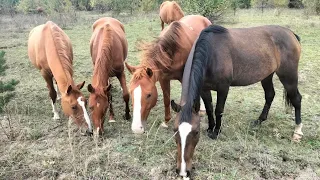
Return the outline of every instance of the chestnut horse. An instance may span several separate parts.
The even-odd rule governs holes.
[[[176,21],[170,24],[160,35],[156,40],[144,47],[141,61],[139,66],[135,67],[125,63],[129,72],[133,74],[130,86],[130,93],[132,98],[133,108],[133,114],[132,131],[135,133],[143,133],[148,115],[150,111],[155,105],[157,101],[158,95],[156,86],[156,82],[159,81],[163,92],[165,111],[165,122],[161,125],[167,128],[167,122],[171,119],[170,108],[170,80],[179,80],[181,83],[184,66],[191,48],[195,40],[200,33],[202,29],[210,25],[211,23],[207,18],[197,15],[184,16],[180,21]]]
[[[94,67],[92,82],[93,83],[88,85],[88,91],[90,92],[89,103],[89,107],[92,112],[92,118],[94,126],[100,134],[103,132],[104,117],[108,108],[110,113],[109,122],[114,122],[114,115],[112,105],[112,99],[110,90],[111,86],[109,78],[115,76],[119,79],[123,93],[123,98],[125,102],[125,117],[127,120],[131,118],[129,107],[129,95],[126,84],[126,80],[124,72],[124,65],[123,63],[127,56],[128,46],[123,25],[118,20],[108,17],[98,19],[93,25],[93,32],[90,43],[90,49],[92,60]]]
[[[246,86],[261,81],[265,94],[265,105],[258,119],[252,125],[259,125],[267,119],[269,110],[275,95],[272,79],[274,74],[276,73],[284,87],[286,100],[287,104],[292,105],[295,109],[295,120],[296,126],[293,137],[293,141],[298,141],[302,138],[301,107],[301,96],[298,89],[298,65],[301,52],[300,38],[290,30],[286,28],[278,26],[264,26],[249,28],[244,28],[226,29],[220,26],[210,26],[203,30],[191,51],[184,70],[182,88],[182,106],[176,104],[172,100],[172,108],[176,111],[182,111],[176,116],[174,131],[177,132],[175,136],[177,147],[177,173],[183,177],[190,176],[190,172],[192,168],[192,157],[199,138],[200,125],[199,108],[200,91],[213,90],[217,91],[217,100],[215,112],[216,120],[216,124],[209,119],[208,123],[209,125],[207,132],[210,138],[216,138],[220,132],[221,120],[230,86]]]
[[[79,127],[83,125],[88,127],[87,133],[91,133],[92,129],[90,120],[85,107],[87,101],[80,91],[80,90],[84,85],[85,81],[75,86],[73,79],[73,71],[72,67],[73,63],[73,55],[72,46],[69,37],[57,25],[50,21],[46,22],[48,23],[35,27],[30,33],[28,43],[28,54],[32,63],[41,73],[47,84],[52,102],[52,106],[54,115],[53,119],[58,119],[60,118],[56,108],[57,93],[53,84],[53,78],[55,79],[61,96],[61,103],[64,114],[72,118]]]
[[[160,16],[162,31],[164,28],[164,23],[169,24],[174,21],[177,21],[184,17],[184,14],[181,8],[178,4],[177,2],[173,1],[166,1],[161,4],[160,9],[159,16]]]

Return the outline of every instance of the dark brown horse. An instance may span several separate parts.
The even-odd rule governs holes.
[[[157,39],[150,44],[147,44],[143,49],[142,59],[139,66],[135,67],[126,64],[128,70],[133,74],[130,85],[130,91],[132,99],[133,109],[133,114],[132,131],[135,133],[143,133],[148,115],[150,111],[155,105],[157,101],[158,95],[156,86],[156,82],[159,81],[162,88],[165,108],[165,122],[161,125],[168,128],[167,123],[171,119],[170,108],[170,80],[177,80],[181,81],[184,67],[186,61],[191,48],[195,40],[202,30],[212,23],[205,17],[197,15],[189,15],[191,16],[186,16],[179,21],[176,21],[172,23],[163,31]]]
[[[279,26],[264,26],[251,28],[235,29],[226,29],[220,26],[210,26],[203,30],[196,44],[191,51],[184,71],[182,87],[182,99],[181,106],[172,101],[172,108],[176,111],[181,111],[176,118],[175,124],[176,140],[178,153],[177,160],[177,171],[182,177],[189,176],[192,165],[192,158],[195,147],[199,139],[200,119],[198,112],[199,106],[200,91],[213,90],[217,91],[217,100],[215,112],[216,122],[209,118],[209,126],[207,131],[210,138],[217,138],[220,131],[221,121],[225,104],[230,86],[246,86],[261,81],[265,94],[265,104],[261,114],[258,120],[254,121],[253,125],[258,125],[266,119],[272,102],[275,95],[272,79],[275,72],[284,86],[286,94],[286,102],[295,108],[295,116],[296,128],[294,132],[293,140],[298,141],[302,138],[301,107],[301,96],[298,90],[298,66],[301,50],[299,42],[299,37],[290,30]]]
[[[109,118],[109,122],[114,121],[114,115],[112,106],[111,91],[110,93],[111,85],[109,82],[109,78],[115,76],[119,79],[123,92],[123,98],[126,104],[125,111],[125,119],[131,119],[129,112],[130,112],[128,103],[129,101],[129,94],[127,89],[123,63],[127,56],[128,47],[124,29],[123,25],[118,20],[111,18],[102,18],[93,23],[93,32],[90,43],[90,48],[92,59],[94,66],[93,76],[92,80],[92,84],[88,84],[88,91],[90,92],[89,103],[89,107],[92,112],[92,118],[94,126],[100,134],[103,132],[104,117],[107,110],[109,107],[110,114]]]

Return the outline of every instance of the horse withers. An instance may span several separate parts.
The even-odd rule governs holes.
[[[181,8],[177,2],[173,1],[164,1],[160,6],[160,10],[159,15],[161,23],[162,31],[164,28],[164,23],[169,24],[173,22],[174,21],[178,21],[185,16]]]
[[[46,82],[52,102],[52,106],[54,115],[53,119],[60,119],[56,106],[57,94],[53,82],[54,78],[57,83],[58,89],[61,95],[61,103],[64,114],[72,118],[77,125],[87,127],[87,133],[91,133],[92,131],[91,123],[85,107],[86,105],[86,100],[80,90],[84,85],[85,81],[75,86],[73,79],[73,71],[72,67],[73,61],[73,55],[72,46],[69,37],[64,33],[62,29],[49,20],[47,23],[36,27],[30,31],[28,43],[28,54],[32,63],[41,73]]]
[[[133,108],[133,112],[132,131],[139,134],[144,132],[146,121],[151,110],[155,105],[158,98],[158,94],[156,86],[156,82],[159,81],[162,89],[165,109],[165,121],[162,126],[166,127],[171,118],[170,107],[170,80],[177,80],[181,81],[184,67],[186,61],[191,48],[195,40],[203,29],[212,23],[205,17],[197,15],[189,15],[191,16],[186,16],[179,21],[176,21],[172,23],[162,31],[159,37],[151,43],[147,43],[142,46],[142,57],[139,66],[131,66],[125,63],[127,68],[132,75],[129,91],[131,95]],[[209,94],[211,98],[210,91]]]
[[[198,39],[189,56],[187,64],[190,60],[192,65],[185,68],[183,77],[182,90],[182,96],[183,106],[178,105],[172,101],[172,108],[176,111],[181,111],[177,116],[175,122],[176,140],[178,153],[177,160],[177,172],[184,177],[189,176],[191,170],[193,153],[199,139],[200,122],[199,113],[199,97],[201,90],[213,90],[217,91],[217,100],[215,112],[216,119],[216,123],[209,118],[207,132],[209,137],[215,139],[220,132],[221,120],[230,85],[231,86],[246,86],[261,81],[265,94],[265,104],[261,114],[258,119],[252,123],[257,126],[266,120],[272,102],[275,95],[272,79],[275,72],[284,86],[285,92],[286,102],[295,108],[295,120],[296,126],[293,137],[293,141],[298,141],[302,138],[301,107],[301,96],[298,90],[298,65],[301,51],[300,38],[290,30],[286,28],[278,26],[264,26],[249,28],[245,28],[227,29],[220,26],[210,26],[203,30]]]
[[[123,98],[125,102],[125,119],[130,119],[131,117],[129,113],[129,95],[126,84],[126,80],[124,72],[124,62],[127,56],[128,48],[128,44],[125,35],[124,26],[116,19],[107,17],[98,19],[93,25],[93,32],[90,43],[90,49],[92,60],[94,67],[92,82],[93,83],[88,85],[88,91],[90,92],[89,103],[89,107],[92,112],[92,118],[94,126],[100,134],[103,132],[104,117],[108,108],[110,113],[109,118],[109,122],[114,122],[114,114],[112,105],[111,86],[109,78],[115,76],[119,79],[123,93]]]

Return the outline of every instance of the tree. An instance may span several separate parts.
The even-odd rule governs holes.
[[[5,82],[4,83],[1,79],[0,82],[0,112],[2,113],[6,104],[14,97],[15,93],[14,94],[15,86],[20,82],[16,80],[12,80]],[[9,66],[5,65],[6,61],[4,57],[5,53],[4,51],[0,51],[0,76],[5,76],[5,72],[8,67]]]

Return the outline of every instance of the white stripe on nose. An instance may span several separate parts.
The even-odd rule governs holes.
[[[88,125],[88,128],[91,133],[92,131],[92,127],[90,119],[88,114],[86,110],[84,101],[82,101],[82,97],[80,96],[77,100],[78,103],[81,107],[83,111],[85,120]]]
[[[192,129],[192,125],[190,123],[184,122],[179,125],[178,129],[181,140],[181,163],[180,176],[186,177],[187,176],[186,167],[186,163],[184,157],[185,150],[186,144],[186,140],[188,135],[191,131]]]
[[[141,121],[141,102],[142,92],[140,84],[139,86],[134,89],[133,94],[134,101],[133,110],[133,118],[132,125],[131,130],[132,128],[133,133],[140,134],[142,134],[144,132],[144,128]]]

